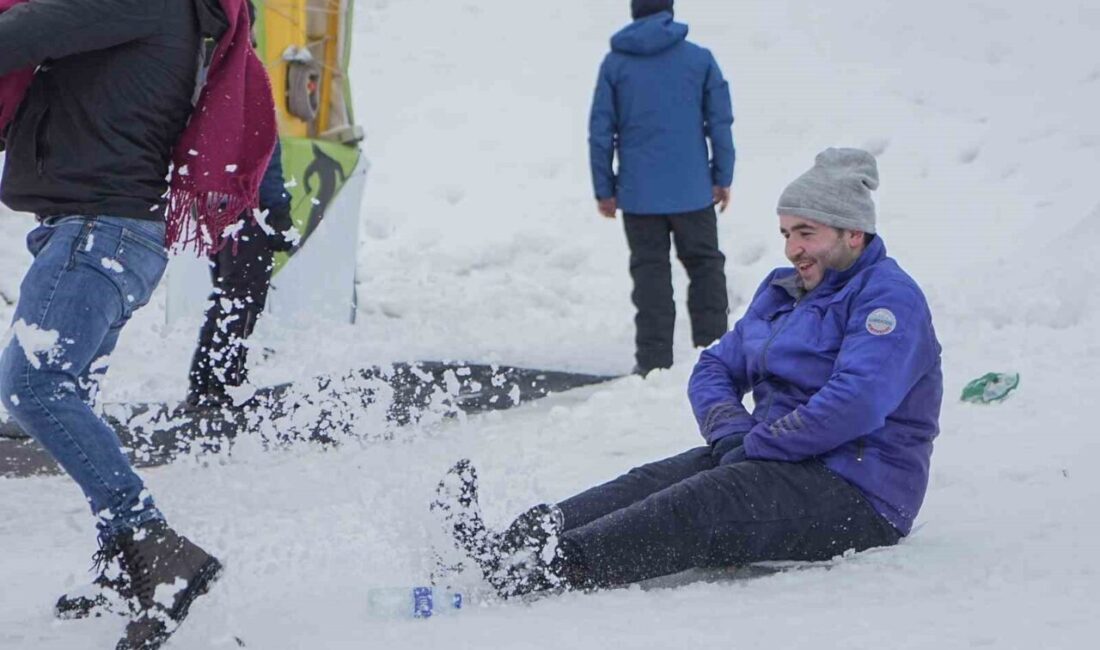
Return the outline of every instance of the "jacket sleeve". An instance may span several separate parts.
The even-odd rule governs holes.
[[[724,335],[718,343],[702,352],[689,380],[688,389],[689,400],[701,434],[707,443],[711,444],[730,435],[747,433],[754,427],[755,420],[743,405],[743,396],[748,391],[750,383],[747,374],[747,365],[742,345],[742,323],[740,320],[733,330]]]
[[[590,115],[589,128],[589,147],[591,171],[596,199],[606,199],[616,196],[613,162],[617,136],[618,117],[615,103],[614,90],[609,73],[609,58],[605,58],[599,72]]]
[[[745,437],[744,446],[749,459],[788,461],[795,462],[823,454],[883,427],[886,421],[930,367],[939,351],[924,298],[915,287],[897,281],[887,281],[863,289],[854,303],[832,375],[825,385],[804,404],[772,423],[760,423]]]
[[[160,20],[165,0],[32,0],[17,5],[0,14],[0,75],[16,70],[35,67],[49,59],[57,59],[78,53],[108,48],[155,34],[160,28]]]
[[[276,138],[276,144],[269,163],[261,182],[259,190],[259,203],[261,207],[267,209],[281,207],[290,204],[290,197],[285,188],[285,182],[281,158],[281,144]]]
[[[712,153],[712,181],[715,186],[728,187],[732,184],[736,154],[732,134],[732,126],[734,119],[729,86],[712,54],[707,72],[703,106],[706,123],[706,133],[711,145]]]
[[[743,345],[743,333],[746,320],[755,317],[753,308],[775,280],[777,271],[773,271],[764,280],[754,294],[748,310],[731,331],[726,334],[714,345],[703,351],[694,369],[688,385],[689,400],[701,434],[708,444],[735,434],[746,434],[755,426],[756,420],[743,405],[743,397],[751,388],[751,379],[748,374],[748,364]]]

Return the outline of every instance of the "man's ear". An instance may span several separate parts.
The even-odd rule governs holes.
[[[865,246],[867,240],[865,232],[857,230],[847,230],[847,242],[850,248],[855,249]]]

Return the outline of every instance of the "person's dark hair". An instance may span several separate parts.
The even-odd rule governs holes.
[[[877,234],[860,231],[863,232],[865,245],[869,245],[873,241]],[[842,235],[851,229],[846,229],[840,228],[833,226],[829,226],[839,234],[837,235]]]

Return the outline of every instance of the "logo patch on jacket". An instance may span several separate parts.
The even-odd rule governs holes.
[[[897,320],[893,312],[888,309],[880,308],[871,312],[867,318],[866,323],[866,330],[873,335],[880,336],[889,334],[895,330],[897,326]]]

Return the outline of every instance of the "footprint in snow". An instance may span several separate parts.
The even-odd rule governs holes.
[[[764,244],[757,242],[738,249],[734,253],[736,263],[743,266],[750,266],[760,261],[766,253],[767,248]]]
[[[435,195],[451,205],[456,205],[462,201],[465,197],[465,192],[463,189],[456,187],[443,187],[436,190]]]
[[[980,152],[980,147],[976,146],[972,146],[961,151],[958,156],[958,161],[963,164],[970,164],[976,160]]]

